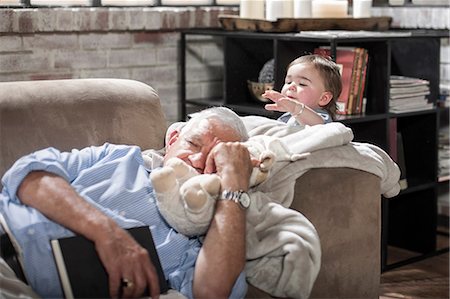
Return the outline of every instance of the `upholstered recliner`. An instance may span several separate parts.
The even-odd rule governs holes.
[[[52,146],[64,150],[92,145],[99,145],[105,142],[137,145],[144,149],[162,147],[167,126],[157,94],[150,86],[136,81],[115,79],[75,79],[71,80],[8,82],[0,83],[0,175],[2,176],[18,157],[44,147]],[[303,213],[315,226],[320,236],[322,251],[321,268],[310,298],[378,298],[378,293],[380,278],[380,238],[381,234],[380,197],[380,179],[376,176],[366,172],[348,168],[322,168],[309,171],[298,179],[295,188],[295,198],[291,207]],[[255,288],[249,287],[248,298],[260,298],[269,296]]]

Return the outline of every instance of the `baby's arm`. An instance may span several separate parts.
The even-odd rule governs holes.
[[[276,91],[272,90],[267,90],[262,96],[269,99],[275,103],[271,104],[266,104],[265,107],[266,110],[285,112],[289,112],[296,120],[298,122],[305,125],[310,125],[323,124],[324,122],[323,118],[317,113],[312,109],[304,104],[297,101],[289,98]]]

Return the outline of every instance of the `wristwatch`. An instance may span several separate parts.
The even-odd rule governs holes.
[[[222,200],[229,200],[233,201],[237,203],[243,208],[245,209],[249,207],[250,203],[250,198],[248,194],[242,190],[238,191],[234,191],[224,190],[221,195],[219,199]]]

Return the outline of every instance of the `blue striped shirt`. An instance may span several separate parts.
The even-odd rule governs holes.
[[[149,176],[149,172],[144,166],[140,148],[135,146],[105,144],[103,146],[86,148],[69,152],[61,152],[54,148],[43,149],[21,158],[7,172],[2,179],[3,188],[0,198],[0,210],[23,251],[25,271],[30,284],[41,297],[63,297],[55,264],[52,255],[49,240],[74,235],[70,231],[46,218],[38,211],[21,203],[16,194],[20,184],[28,173],[35,170],[44,170],[58,175],[66,179],[83,198],[116,221],[121,227],[126,228],[147,225],[151,229],[164,272],[171,288],[178,290],[186,296],[192,299],[192,285],[195,262],[202,243],[198,238],[189,238],[173,230],[164,220],[158,210]],[[233,289],[232,298],[241,298],[245,296],[247,286],[242,272]]]

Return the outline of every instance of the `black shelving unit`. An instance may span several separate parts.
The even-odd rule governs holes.
[[[367,49],[369,54],[368,77],[365,93],[367,100],[365,112],[361,115],[339,116],[338,120],[351,128],[355,136],[355,141],[372,143],[389,152],[393,148],[391,134],[401,133],[403,139],[405,164],[408,188],[402,191],[397,197],[388,199],[382,198],[382,245],[381,260],[382,272],[409,262],[407,260],[392,264],[387,263],[387,246],[394,246],[418,253],[411,261],[428,256],[436,251],[437,199],[437,153],[439,109],[394,114],[389,112],[389,75],[398,75],[421,78],[430,81],[430,92],[429,101],[436,102],[439,95],[440,42],[442,37],[448,37],[448,30],[428,31],[371,33],[364,36],[306,36],[294,33],[260,33],[239,31],[209,30],[192,29],[181,32],[181,92],[180,114],[184,119],[187,105],[198,109],[215,105],[225,105],[242,115],[252,114],[276,118],[281,113],[265,111],[264,104],[254,100],[247,89],[247,80],[257,81],[260,68],[271,58],[275,58],[275,89],[280,90],[283,84],[287,64],[296,57],[313,52],[316,47],[329,46],[334,60],[337,47],[343,46],[360,47]],[[224,58],[223,98],[219,99],[187,99],[186,94],[186,48],[191,35],[203,35],[222,39]]]

